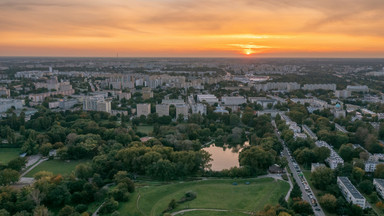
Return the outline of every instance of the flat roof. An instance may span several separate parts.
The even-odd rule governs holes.
[[[380,186],[384,187],[384,179],[380,179],[376,178],[373,180],[376,181]]]
[[[364,199],[364,198],[361,194],[350,181],[348,178],[349,177],[338,177],[340,180],[344,185],[347,189],[352,195],[355,199]]]

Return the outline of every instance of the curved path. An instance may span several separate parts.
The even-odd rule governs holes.
[[[200,209],[194,208],[196,209],[186,209],[171,213],[172,216],[178,215],[186,212],[199,211],[210,211],[223,212],[227,212],[232,211],[234,210],[218,209]],[[277,174],[268,174],[264,175],[256,177],[257,178],[268,178],[268,177],[272,178],[276,180],[280,180],[285,181],[285,180],[282,179],[281,175]],[[136,200],[136,207],[140,212],[141,214],[145,215],[145,214],[139,207],[139,202],[141,197],[140,192]],[[287,182],[289,183],[290,187],[290,188],[285,198],[289,198],[290,193],[293,188],[293,184],[292,183],[288,177],[289,180]],[[241,212],[247,214],[251,214],[253,213],[247,212]],[[200,181],[202,180],[198,180],[196,181]],[[206,180],[208,179],[203,179]]]
[[[177,215],[180,214],[187,212],[196,211],[210,211],[223,212],[227,212],[231,210],[217,209],[185,209],[183,210],[179,210],[181,211],[171,213],[171,216]]]

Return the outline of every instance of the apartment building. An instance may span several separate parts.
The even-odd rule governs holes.
[[[317,141],[315,142],[316,146],[320,147],[324,147],[328,148],[331,152],[329,157],[326,160],[331,169],[336,169],[339,164],[342,165],[344,164],[344,161],[336,152],[327,142],[323,141]]]
[[[90,97],[85,97],[83,101],[83,110],[90,111],[95,111],[106,112],[111,113],[111,101],[102,97],[92,96],[88,96]]]
[[[359,206],[364,209],[365,207],[366,209],[366,200],[361,194],[350,181],[348,178],[349,177],[339,177],[341,176],[337,177],[337,183],[344,197],[347,201],[347,202],[351,202],[351,203]]]
[[[373,185],[374,185],[377,192],[380,196],[382,198],[384,198],[384,179],[377,179],[376,177],[373,181]]]
[[[144,104],[137,104],[137,117],[140,117],[141,115],[148,116],[151,112],[151,108],[150,104],[146,103]]]
[[[159,117],[164,116],[169,116],[169,104],[157,104],[156,107],[156,113],[157,113]]]

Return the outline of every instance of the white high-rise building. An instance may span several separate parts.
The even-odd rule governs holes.
[[[0,113],[6,112],[8,109],[13,108],[18,109],[22,109],[23,107],[24,102],[23,100],[7,99],[0,99]]]
[[[197,102],[205,102],[211,105],[216,104],[214,103],[218,103],[218,98],[214,95],[209,94],[205,95],[197,95]]]
[[[351,97],[351,91],[345,90],[336,90],[334,94],[335,94],[335,97],[340,98],[346,98]]]
[[[303,84],[305,85],[301,88],[304,90],[316,90],[320,89],[327,90],[331,90],[335,91],[336,89],[336,84]]]
[[[107,99],[102,98],[104,97],[90,96],[92,97],[86,97],[83,101],[83,110],[91,111],[95,111],[106,112],[111,113],[111,101]]]
[[[369,92],[369,90],[368,86],[365,85],[361,86],[354,86],[348,85],[346,89],[346,90],[354,92]]]
[[[192,113],[195,114],[197,113],[202,115],[206,115],[207,113],[207,106],[205,104],[197,103],[192,105],[191,104]]]

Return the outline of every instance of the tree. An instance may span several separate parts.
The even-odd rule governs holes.
[[[58,216],[74,216],[74,215],[76,212],[75,208],[74,208],[71,206],[66,205],[66,206],[61,209],[58,214]]]
[[[160,160],[155,163],[152,164],[148,170],[148,174],[152,176],[161,180],[170,180],[176,177],[176,169],[175,164],[167,160],[160,159]]]
[[[356,131],[355,136],[357,144],[358,143],[364,143],[364,141],[369,134],[369,132],[367,128],[363,127],[359,127]]]
[[[309,167],[312,162],[314,162],[315,158],[315,155],[312,150],[308,149],[309,148],[304,148],[304,149],[300,151],[297,155],[297,161],[302,164],[303,164],[307,167]],[[299,151],[298,149],[297,151]]]
[[[312,206],[307,202],[305,201],[297,201],[293,203],[292,208],[296,213],[303,214],[309,214],[307,215],[313,214]]]
[[[376,153],[382,153],[383,151],[383,150],[378,141],[375,135],[371,134],[370,134],[365,138],[364,145],[365,143],[365,147],[369,152]]]
[[[81,163],[83,164],[78,164],[75,169],[75,173],[76,177],[80,178],[81,179],[86,179],[91,178],[93,173],[92,171],[92,167],[90,165],[86,164]]]
[[[379,134],[379,139],[384,140],[384,123],[382,123],[381,122],[379,131],[378,136]]]
[[[354,150],[352,146],[348,145],[342,145],[339,150],[339,152],[338,152],[340,156],[345,160],[343,161],[350,162],[352,160],[353,156],[353,154]]]
[[[320,205],[328,211],[333,213],[337,205],[337,200],[335,196],[331,194],[326,194],[321,197],[320,197],[319,201]]]
[[[41,205],[38,206],[34,209],[33,214],[35,216],[47,216],[51,215],[48,209],[49,208],[44,207],[46,206],[39,206]]]
[[[320,167],[315,170],[315,171],[311,173],[311,179],[314,186],[318,189],[324,190],[327,186],[331,184],[335,181],[333,172],[330,168],[326,167]]]
[[[376,170],[375,168],[374,174],[375,178],[384,178],[384,164],[379,164],[376,166]]]
[[[327,147],[321,146],[323,147],[318,147],[314,148],[314,154],[316,158],[316,159],[318,162],[322,162],[327,158],[330,156],[330,151]]]
[[[362,179],[365,174],[365,171],[362,169],[358,167],[353,167],[353,169],[351,175],[352,178],[359,183],[359,181],[360,183]]]
[[[11,216],[11,214],[5,209],[0,209],[0,216]]]
[[[108,198],[104,203],[100,209],[100,213],[105,214],[111,213],[118,209],[119,203],[112,198]]]
[[[364,193],[369,195],[373,192],[374,188],[374,186],[372,182],[368,180],[365,180],[361,182],[358,186],[360,190]]]
[[[53,147],[51,143],[46,143],[42,145],[41,145],[39,149],[39,152],[44,156],[48,156],[48,155],[50,151]]]
[[[360,206],[353,204],[353,206],[352,204],[350,208],[349,211],[350,209],[350,214],[348,215],[358,216],[362,216],[363,214],[363,210]]]
[[[269,151],[265,151],[265,150],[258,146],[252,146],[242,150],[239,155],[239,161],[241,166],[249,166],[253,171],[262,170],[266,170],[270,165],[274,164],[275,160],[275,155]]]
[[[0,185],[7,185],[18,181],[20,176],[19,172],[11,169],[3,169],[5,170],[0,170]]]
[[[53,173],[52,172],[44,171],[40,171],[38,172],[33,176],[35,180],[37,180],[41,179],[45,177],[53,177]]]
[[[297,184],[295,180],[294,183],[293,188],[290,194],[290,198],[300,198],[302,197],[302,193],[300,188]]]
[[[125,171],[120,171],[114,176],[114,180],[117,185],[120,185],[120,189],[121,188],[123,184],[130,193],[134,192],[135,188],[134,182],[128,177],[128,173]]]
[[[239,116],[235,114],[231,114],[230,117],[230,125],[234,126],[238,126],[240,123],[240,118]]]
[[[50,190],[49,191],[46,196],[46,202],[50,204],[51,206],[56,207],[63,206],[63,205],[68,203],[70,199],[71,194],[69,192],[65,184],[60,184],[54,187]],[[58,178],[60,178],[60,176],[56,176],[56,180]]]
[[[361,159],[365,161],[367,161],[369,158],[369,153],[365,151],[363,151],[359,153],[360,160]]]
[[[8,168],[11,169],[18,171],[22,171],[20,170],[25,167],[26,163],[26,158],[25,158],[20,157],[16,158],[12,160],[8,163]]]

